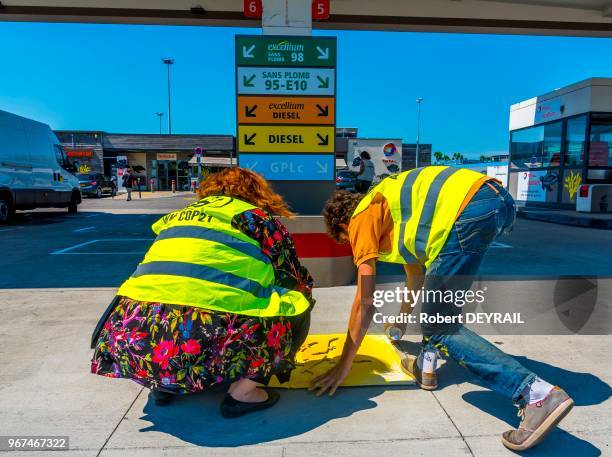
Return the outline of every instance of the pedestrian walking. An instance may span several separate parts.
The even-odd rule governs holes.
[[[372,162],[370,154],[365,150],[360,153],[360,169],[356,177],[356,182],[355,189],[360,193],[366,193],[370,187],[374,179],[375,175],[375,170],[374,163]]]
[[[134,181],[133,170],[132,168],[128,168],[125,175],[124,174],[122,183],[125,188],[126,188],[127,194],[127,201],[132,201],[131,194]]]
[[[117,178],[116,176],[112,176],[111,179],[111,198],[114,199],[114,198],[117,194],[118,187],[117,184]]]
[[[280,397],[276,392],[260,388],[258,384],[267,384],[274,374],[282,382],[286,382],[295,366],[295,354],[305,339],[310,325],[313,279],[299,261],[291,236],[275,215],[292,217],[286,204],[259,174],[235,166],[203,179],[198,191],[199,201],[163,217],[152,226],[157,237],[137,269],[119,288],[118,295],[107,316],[103,316],[92,338],[94,350],[91,371],[102,376],[131,379],[151,389],[155,403],[166,405],[173,395],[204,391],[218,384],[229,384],[228,392],[221,404],[221,414],[228,419],[273,406]]]
[[[349,321],[348,335],[341,358],[334,368],[314,380],[311,387],[321,394],[328,391],[332,394],[345,378],[374,314],[373,299],[377,261],[404,264],[407,284],[412,290],[448,290],[449,284],[456,289],[468,290],[471,285],[470,277],[476,274],[486,252],[496,238],[513,226],[516,212],[514,200],[497,181],[474,171],[443,166],[431,166],[416,169],[385,178],[364,197],[344,191],[337,192],[328,202],[323,212],[329,235],[337,241],[350,243],[358,270],[358,287]],[[425,390],[434,390],[437,386],[436,364],[439,353],[450,357],[472,372],[492,389],[510,399],[518,406],[521,419],[519,428],[503,433],[502,441],[505,446],[516,451],[526,450],[541,441],[571,409],[574,402],[562,389],[547,382],[480,336],[461,325],[458,320],[444,319],[445,324],[422,322],[422,349],[417,359],[403,359],[402,366],[414,376],[418,385]],[[452,317],[461,314],[461,307],[452,303],[432,303],[423,301],[422,310],[428,317]],[[399,339],[406,328],[406,324],[399,326]]]

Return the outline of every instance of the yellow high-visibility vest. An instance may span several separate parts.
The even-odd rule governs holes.
[[[309,309],[310,304],[302,293],[276,286],[274,271],[270,258],[261,252],[258,242],[232,226],[231,222],[234,216],[255,207],[248,203],[231,197],[221,196],[210,196],[180,210],[169,213],[153,224],[152,228],[157,237],[134,273],[119,289],[118,294],[136,300],[190,306],[223,312],[262,317],[299,315]]]
[[[406,264],[420,263],[428,267],[439,254],[453,226],[462,203],[473,185],[486,175],[467,169],[458,169],[446,166],[431,166],[415,169],[387,177],[369,191],[354,211],[353,217],[367,208],[377,193],[381,193],[387,201],[394,226],[392,248],[390,252],[380,253],[378,260],[385,262]]]

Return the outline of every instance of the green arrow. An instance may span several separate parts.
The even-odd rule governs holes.
[[[248,78],[247,78],[245,74],[243,77],[243,83],[244,87],[254,87],[254,85],[252,82],[255,78],[255,73]]]
[[[327,77],[324,79],[317,75],[317,79],[318,79],[320,84],[319,84],[318,88],[329,88],[329,77]]]

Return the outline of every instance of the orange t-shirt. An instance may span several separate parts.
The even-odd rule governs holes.
[[[354,262],[357,266],[370,259],[378,258],[381,253],[390,252],[392,248],[394,223],[386,199],[381,193],[377,193],[372,200],[369,206],[363,211],[350,220],[348,229],[349,241],[353,252]],[[467,205],[474,195],[484,183],[492,179],[488,176],[484,176],[475,182],[466,196],[457,214],[457,218]]]

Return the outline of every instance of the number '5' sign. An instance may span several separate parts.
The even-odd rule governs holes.
[[[312,19],[328,19],[330,15],[330,0],[312,0]]]

